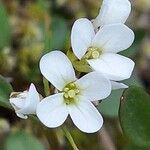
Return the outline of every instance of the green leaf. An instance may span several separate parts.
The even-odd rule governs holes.
[[[143,87],[143,83],[142,82],[138,76],[135,70],[132,74],[132,76],[128,79],[123,81],[123,83],[129,86],[133,86],[134,84],[134,86]]]
[[[4,149],[7,150],[44,150],[44,148],[42,144],[33,136],[24,132],[20,132],[22,131],[19,132],[10,134],[6,140],[5,144],[4,145]]]
[[[116,90],[112,91],[111,95],[100,103],[98,107],[98,108],[102,114],[107,116],[110,117],[116,117],[118,116],[118,112],[119,108],[120,98],[122,94],[123,90]]]
[[[102,101],[98,107],[98,108],[102,114],[103,114],[109,117],[118,117],[118,113],[120,101],[120,98],[122,95],[123,90],[121,88],[120,90],[116,90],[112,91],[111,95],[109,97]],[[132,85],[143,87],[142,83],[138,77],[136,73],[137,72],[133,72],[132,76],[128,79],[122,82],[129,86],[133,86]]]
[[[4,77],[0,76],[0,106],[1,106],[9,108],[11,107],[9,101],[9,97],[11,93],[13,90],[12,91],[12,86],[6,81]]]
[[[37,0],[38,7],[39,5],[43,12],[44,11],[46,10],[47,12],[47,7],[48,7],[45,2],[44,0]]]
[[[62,50],[65,46],[67,41],[68,31],[67,23],[66,23],[65,19],[61,18],[63,17],[58,16],[54,16],[52,19],[51,27],[49,32],[45,34],[46,38],[45,36],[45,48],[46,52],[53,50],[58,50],[56,49],[60,50],[58,49]]]
[[[147,147],[143,147],[142,145],[142,147],[135,145],[131,143],[126,145],[125,146],[123,149],[124,150],[149,150],[149,148]]]
[[[119,115],[120,119],[121,126],[125,134],[130,140],[133,143],[139,146],[149,146],[150,148],[150,96],[141,88],[134,86],[126,90],[121,100]]]
[[[9,45],[10,41],[11,33],[10,25],[8,15],[5,8],[0,1],[0,49],[1,49]]]

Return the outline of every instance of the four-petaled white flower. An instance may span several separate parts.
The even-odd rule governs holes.
[[[134,62],[130,59],[120,55],[117,53],[130,47],[134,40],[134,35],[133,31],[124,25],[131,11],[131,3],[127,0],[103,0],[102,6],[98,16],[91,21],[85,18],[78,19],[73,26],[71,36],[71,42],[73,51],[78,58],[79,59],[83,59],[87,61],[93,70],[93,72],[87,74],[79,79],[76,78],[74,69],[70,61],[66,56],[66,55],[59,51],[53,51],[43,56],[40,61],[40,70],[44,77],[54,85],[58,92],[59,93],[44,98],[40,103],[40,96],[33,84],[32,83],[28,91],[20,92],[11,94],[10,98],[10,102],[19,118],[28,119],[27,115],[36,113],[39,119],[45,126],[53,128],[62,125],[70,114],[74,124],[83,132],[92,133],[98,131],[101,127],[103,123],[103,118],[95,107],[92,102],[103,99],[110,95],[112,89],[127,88],[127,86],[122,83],[116,82],[127,79],[130,77],[134,67]]]
[[[94,29],[92,24],[91,21],[85,18],[81,18],[76,21],[75,22],[72,29],[71,38],[71,42],[73,51],[76,56],[80,59],[84,59],[88,62],[92,69],[97,71],[101,73],[105,76],[112,81],[119,81],[127,79],[130,77],[134,67],[134,62],[130,59],[125,57],[118,54],[115,54],[126,49],[130,47],[134,40],[134,35],[133,31],[123,24],[118,24],[106,25],[101,28],[100,29],[96,34],[94,31]],[[120,86],[120,84],[115,82],[111,83],[115,86]]]
[[[15,110],[16,113],[18,117],[23,118],[21,119],[25,119],[29,118],[26,116],[30,114],[34,114],[36,113],[36,109],[37,105],[40,101],[40,97],[38,92],[37,91],[34,85],[35,84],[31,84],[29,90],[30,91],[18,92],[13,92],[10,96],[10,100],[9,98],[10,103]]]
[[[98,28],[103,26],[106,25],[114,24],[119,23],[125,23],[131,11],[131,4],[129,0],[103,0],[103,2],[99,13],[97,17],[94,19],[92,21],[96,31]]]
[[[79,79],[76,78],[74,70],[72,65],[70,61],[65,54],[59,51],[53,51],[43,56],[40,61],[40,69],[43,76],[55,86],[58,91],[58,93],[51,96],[45,98],[38,104],[36,112],[39,119],[45,126],[53,128],[62,125],[66,119],[68,115],[70,115],[74,123],[81,131],[85,132],[90,133],[98,131],[101,127],[103,123],[103,118],[95,107],[92,103],[92,101],[100,100],[105,98],[110,95],[111,89],[111,84],[109,80],[96,72],[92,72],[86,75]]]

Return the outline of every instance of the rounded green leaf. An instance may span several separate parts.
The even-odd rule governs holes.
[[[143,147],[142,145],[142,147],[135,145],[131,143],[126,145],[125,146],[123,149],[124,150],[149,150],[149,148],[147,147]]]
[[[130,140],[133,144],[134,143],[139,146],[149,146],[150,148],[150,96],[141,88],[133,86],[134,87],[131,87],[125,91],[122,98],[121,97],[121,102],[120,107],[119,114],[121,126],[125,134]]]
[[[5,144],[4,145],[4,149],[7,150],[44,150],[44,148],[42,144],[33,136],[24,132],[16,132],[18,133],[14,133],[10,134],[6,140]]]
[[[68,31],[67,24],[65,19],[59,16],[54,16],[52,19],[50,31],[46,33],[45,34],[45,51],[48,52],[53,50],[60,49],[62,50],[65,46],[67,41],[66,42],[68,35]]]
[[[118,113],[120,102],[120,97],[122,96],[123,90],[124,89],[119,89],[121,90],[113,90],[110,96],[104,100],[102,101],[98,107],[98,108],[102,114],[103,114],[109,117],[118,117]],[[137,72],[133,72],[132,76],[128,79],[123,81],[123,83],[129,86],[133,85],[142,87],[143,86],[142,83],[138,77],[136,73]]]
[[[5,8],[2,4],[1,2],[0,5],[0,49],[1,49],[9,45],[10,41],[11,33],[10,25],[8,15]]]
[[[118,117],[118,112],[119,108],[120,98],[122,94],[123,90],[116,90],[112,91],[111,95],[100,103],[98,107],[98,108],[103,115],[110,117]]]
[[[9,97],[10,95],[13,90],[12,91],[12,86],[6,81],[4,77],[0,76],[0,106],[6,107],[10,108]]]

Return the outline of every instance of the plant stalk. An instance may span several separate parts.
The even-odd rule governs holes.
[[[79,150],[77,146],[74,141],[73,137],[72,136],[65,125],[62,127],[62,129],[64,133],[64,134],[68,140],[73,149],[74,150]]]

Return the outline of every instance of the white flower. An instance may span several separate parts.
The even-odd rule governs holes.
[[[66,119],[68,115],[70,115],[74,123],[81,131],[85,132],[90,133],[98,131],[101,127],[103,123],[102,117],[98,111],[92,103],[94,101],[106,98],[110,94],[111,90],[111,85],[109,80],[98,73],[92,72],[88,74],[77,80],[74,70],[70,61],[65,54],[59,51],[53,51],[43,56],[40,61],[40,68],[41,72],[45,78],[53,84],[59,92],[57,94],[47,97],[40,102],[37,107],[37,115],[40,120],[45,126],[53,128],[62,125]]]
[[[134,35],[133,31],[123,24],[116,24],[103,26],[95,35],[94,29],[92,24],[89,20],[85,18],[81,18],[76,21],[73,26],[71,36],[71,40],[72,48],[74,53],[79,59],[83,59],[87,60],[87,61],[92,68],[92,69],[97,71],[101,73],[107,77],[109,79],[113,81],[119,81],[127,79],[130,77],[134,67],[134,62],[130,59],[115,53],[125,50],[130,47],[134,40]]]
[[[126,0],[103,0],[103,2],[98,16],[94,19],[93,20],[93,24],[96,30],[99,27],[106,25],[120,23],[125,23],[131,11],[131,5],[130,1]]]
[[[21,119],[25,119],[29,118],[26,116],[30,114],[35,114],[37,105],[40,101],[40,97],[39,94],[36,89],[34,85],[35,84],[31,84],[29,90],[30,91],[18,92],[13,92],[10,97],[9,102],[10,100],[10,103],[15,110],[16,113],[18,117],[23,118]]]

